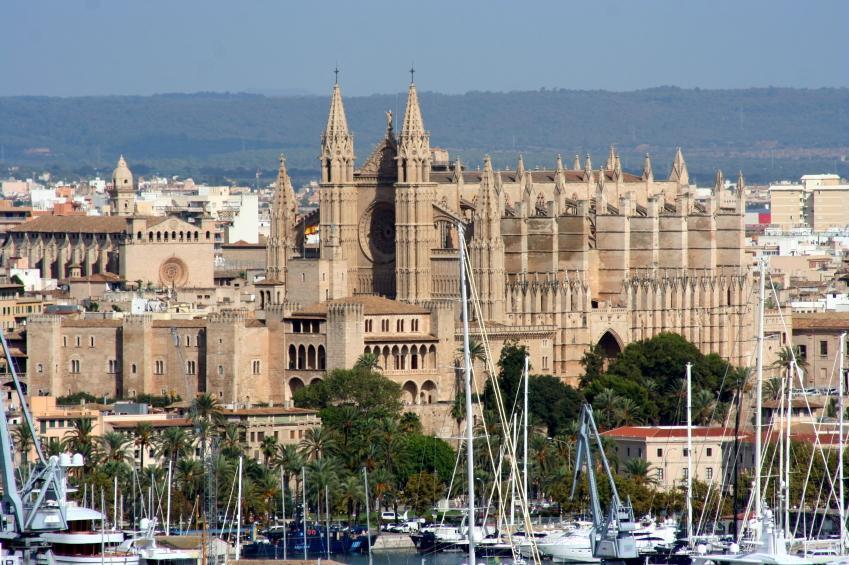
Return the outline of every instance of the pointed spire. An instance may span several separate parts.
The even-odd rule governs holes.
[[[562,160],[560,155],[557,156],[555,171],[554,182],[554,188],[556,194],[562,194],[565,188],[565,177],[563,165]],[[559,204],[559,199],[557,198],[554,200]]]
[[[339,84],[335,83],[332,91],[330,108],[326,127],[321,140],[322,150],[321,154],[322,172],[321,182],[339,184],[353,181],[354,158],[353,135],[349,132]]]
[[[461,161],[459,157],[456,158],[453,173],[453,180],[456,184],[460,185],[464,184],[463,170]]]
[[[646,153],[644,162],[644,166],[642,176],[643,180],[648,181],[654,181],[653,172],[651,158],[649,153]]]
[[[580,158],[579,154],[575,154],[575,156],[572,169],[575,170],[581,170]]]
[[[740,169],[736,183],[736,187],[738,194],[742,194],[744,192],[745,188],[745,181],[744,176],[741,169]]]
[[[725,185],[725,178],[722,170],[718,169],[715,174],[714,191],[714,195],[717,195],[724,191]]]
[[[401,134],[402,136],[417,135],[422,135],[426,133],[424,126],[415,83],[409,84],[407,102]]]
[[[584,168],[585,174],[586,172],[588,176],[592,174],[593,169],[592,168],[592,164],[591,157],[589,153],[586,154],[586,159],[584,164]]]
[[[622,176],[622,167],[620,159],[617,153],[614,158],[614,164],[613,168],[614,176],[617,180]]]
[[[524,176],[526,172],[523,156],[520,152],[519,156],[516,170],[517,174],[517,179]]]
[[[336,134],[348,135],[348,127],[340,87],[337,81],[333,86],[330,109],[327,123],[325,131],[325,136],[332,136]]]
[[[425,130],[415,84],[411,82],[409,86],[407,103],[399,141],[397,158],[398,166],[398,178],[400,182],[405,183],[430,182],[431,154],[428,132]]]
[[[686,164],[680,147],[678,146],[669,177],[669,180],[677,182],[682,185],[689,185],[689,178]]]
[[[738,174],[738,178],[736,184],[736,211],[741,214],[742,214],[745,209],[745,186],[746,188],[745,180],[741,169]]]
[[[476,216],[487,221],[497,221],[501,218],[500,205],[500,201],[496,185],[496,176],[493,172],[490,155],[484,156],[484,165],[479,188],[476,205]]]
[[[611,171],[614,169],[615,165],[616,154],[614,145],[610,145],[609,154],[606,162],[605,169]]]

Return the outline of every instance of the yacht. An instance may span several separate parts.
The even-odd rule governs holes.
[[[62,565],[98,564],[103,565],[137,565],[141,562],[139,554],[120,548],[125,539],[122,531],[110,529],[104,530],[104,515],[96,510],[79,506],[69,501],[66,516],[68,531],[46,532],[41,535],[42,540],[50,544],[52,548],[45,554],[39,556],[39,563]]]

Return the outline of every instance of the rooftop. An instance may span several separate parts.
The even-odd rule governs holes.
[[[660,439],[683,438],[687,438],[687,426],[623,426],[602,433],[602,435],[607,437],[641,439],[655,438]],[[724,437],[733,438],[733,431],[722,427],[714,427],[692,426],[692,434],[694,438],[720,438]]]
[[[359,295],[350,297],[322,302],[308,307],[292,314],[295,316],[300,315],[327,315],[328,305],[343,304],[362,304],[364,315],[420,314],[429,314],[428,310],[422,307],[388,299],[380,296],[364,295]]]
[[[810,313],[793,313],[792,325],[794,330],[821,330],[842,331],[849,330],[849,312],[814,312]]]
[[[127,219],[123,217],[103,216],[40,216],[8,229],[12,233],[30,233],[34,232],[47,233],[61,233],[65,232],[76,233],[123,233],[127,228]]]

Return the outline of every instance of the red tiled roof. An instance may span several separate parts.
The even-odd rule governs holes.
[[[30,232],[53,233],[61,233],[65,232],[78,233],[123,233],[127,228],[128,223],[126,218],[114,216],[40,216],[8,229],[7,231],[25,233]]]
[[[684,426],[625,426],[602,432],[602,435],[609,437],[642,439],[653,438],[687,438],[687,428]],[[720,427],[703,427],[693,426],[692,431],[693,437],[733,437],[733,430]]]
[[[370,295],[358,295],[350,297],[322,302],[305,308],[292,315],[326,315],[328,309],[328,305],[335,304],[357,304],[362,305],[364,315],[418,314],[429,314],[428,310],[422,307],[388,299],[383,297]]]

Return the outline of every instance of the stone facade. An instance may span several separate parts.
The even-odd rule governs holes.
[[[30,267],[40,269],[42,278],[70,279],[106,273],[117,275],[131,283],[139,281],[167,287],[213,287],[215,223],[211,218],[193,224],[172,216],[150,217],[135,214],[135,191],[132,174],[122,156],[114,173],[111,191],[113,216],[41,216],[8,229],[0,246],[0,261],[7,269],[16,257],[26,257]]]
[[[724,176],[718,171],[713,196],[696,200],[682,152],[678,150],[667,179],[656,179],[649,155],[638,175],[624,172],[614,148],[599,168],[576,156],[570,169],[558,157],[552,170],[527,170],[521,155],[514,170],[495,171],[487,158],[482,169],[470,171],[458,161],[452,164],[436,162],[414,84],[410,85],[400,134],[396,136],[390,111],[385,136],[359,168],[355,167],[354,138],[348,128],[339,84],[333,86],[328,124],[321,141],[320,259],[296,258],[297,273],[286,285],[285,296],[304,304],[359,295],[379,295],[414,304],[459,299],[457,225],[462,223],[468,242],[473,280],[482,307],[478,315],[493,329],[507,325],[513,332],[504,339],[519,339],[544,331],[553,336],[551,352],[532,359],[534,370],[544,370],[571,380],[581,373],[580,359],[588,348],[599,345],[612,356],[628,343],[667,331],[678,332],[707,352],[715,352],[737,364],[745,364],[752,348],[751,274],[744,255],[744,181],[741,174],[734,189],[726,189]]]

